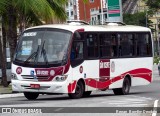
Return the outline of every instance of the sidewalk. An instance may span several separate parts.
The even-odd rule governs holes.
[[[12,89],[10,84],[8,87],[3,87],[3,85],[0,85],[0,94],[8,94],[12,93]]]
[[[4,86],[0,85],[0,100],[2,98],[6,98],[17,97],[24,96],[23,93],[13,93],[12,91],[11,84],[7,87],[2,87]]]

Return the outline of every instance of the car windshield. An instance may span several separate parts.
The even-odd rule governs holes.
[[[16,51],[15,60],[26,63],[47,63],[59,63],[63,61],[63,59],[67,57],[67,52],[70,39],[72,34],[70,32],[62,30],[52,29],[35,29],[33,30],[29,30],[23,33],[23,34],[21,37]]]

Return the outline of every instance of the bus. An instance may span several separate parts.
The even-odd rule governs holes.
[[[129,94],[131,87],[136,86],[147,85],[152,82],[153,54],[153,42],[150,29],[145,27],[137,26],[123,25],[115,24],[111,24],[100,26],[96,26],[84,24],[81,22],[69,22],[71,23],[63,24],[43,25],[29,28],[24,31],[20,37],[13,60],[12,67],[12,90],[16,92],[22,92],[28,100],[35,100],[41,94],[68,94],[70,98],[77,99],[77,98],[86,97],[90,95],[92,91],[97,90],[105,91],[106,90],[113,90],[115,95],[124,95]]]

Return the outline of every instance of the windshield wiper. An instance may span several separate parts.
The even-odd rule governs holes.
[[[44,62],[45,60],[46,64],[47,66],[48,64],[48,59],[46,54],[46,50],[44,49],[45,41],[45,39],[42,46],[41,55],[41,57],[43,53]]]
[[[27,59],[24,63],[30,62],[29,61],[30,59],[35,58],[34,63],[38,54],[39,48],[39,44],[37,50],[37,51],[32,53]]]

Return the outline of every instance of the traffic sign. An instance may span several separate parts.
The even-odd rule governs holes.
[[[108,15],[107,21],[110,22],[123,22],[122,9],[122,0],[108,0],[106,1],[107,5],[107,10],[108,8],[107,12],[108,10],[107,17]]]

